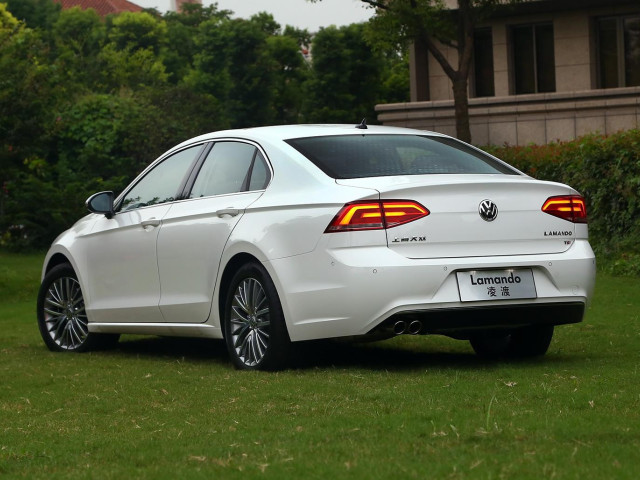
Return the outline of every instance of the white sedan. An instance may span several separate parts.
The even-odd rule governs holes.
[[[535,180],[494,157],[450,137],[430,132],[362,125],[279,126],[217,132],[194,138],[173,148],[150,165],[116,198],[112,192],[100,192],[87,199],[88,214],[55,240],[45,259],[38,302],[38,324],[45,343],[53,351],[82,351],[114,345],[120,334],[133,334],[224,338],[234,365],[242,369],[275,369],[285,367],[291,342],[339,337],[384,338],[402,334],[441,334],[470,341],[477,354],[490,357],[534,356],[546,354],[556,325],[580,322],[594,289],[595,257],[589,244],[585,199],[567,185]]]

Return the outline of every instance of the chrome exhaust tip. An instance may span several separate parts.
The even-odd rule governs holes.
[[[422,329],[422,324],[419,320],[414,320],[409,324],[408,329],[408,333],[412,335],[416,335],[420,333]]]
[[[400,335],[405,333],[407,328],[407,323],[402,320],[398,320],[393,326],[393,333],[396,335]]]

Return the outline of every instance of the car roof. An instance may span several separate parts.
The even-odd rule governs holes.
[[[392,134],[417,135],[426,135],[444,137],[448,136],[439,133],[398,127],[371,125],[364,129],[357,128],[354,124],[303,124],[299,125],[284,125],[225,130],[211,132],[189,140],[176,147],[178,148],[184,145],[200,141],[213,140],[219,138],[237,138],[258,141],[262,140],[273,141],[285,141],[289,139],[311,137],[343,135]]]

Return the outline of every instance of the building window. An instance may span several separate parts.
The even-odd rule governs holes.
[[[613,88],[640,85],[640,16],[612,17],[596,19],[596,29],[598,60],[598,87],[603,88]]]
[[[474,79],[473,83],[474,89],[473,93],[475,97],[486,97],[495,95],[494,80],[493,49],[492,32],[491,28],[484,28],[474,31],[474,58],[473,63]]]
[[[530,25],[511,27],[511,43],[513,74],[513,88],[515,94],[521,94],[551,92],[555,92],[555,64],[553,30],[553,24],[538,24]]]

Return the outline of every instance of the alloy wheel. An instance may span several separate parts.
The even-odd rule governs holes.
[[[271,322],[270,318],[269,299],[262,285],[257,279],[250,277],[242,280],[237,286],[233,296],[230,319],[232,342],[236,355],[240,361],[249,367],[257,366],[263,359],[269,346]]]
[[[58,347],[65,350],[76,350],[84,344],[88,335],[88,322],[85,310],[84,300],[79,283],[75,278],[64,276],[53,281],[49,286],[44,298],[44,320],[48,334]]]

